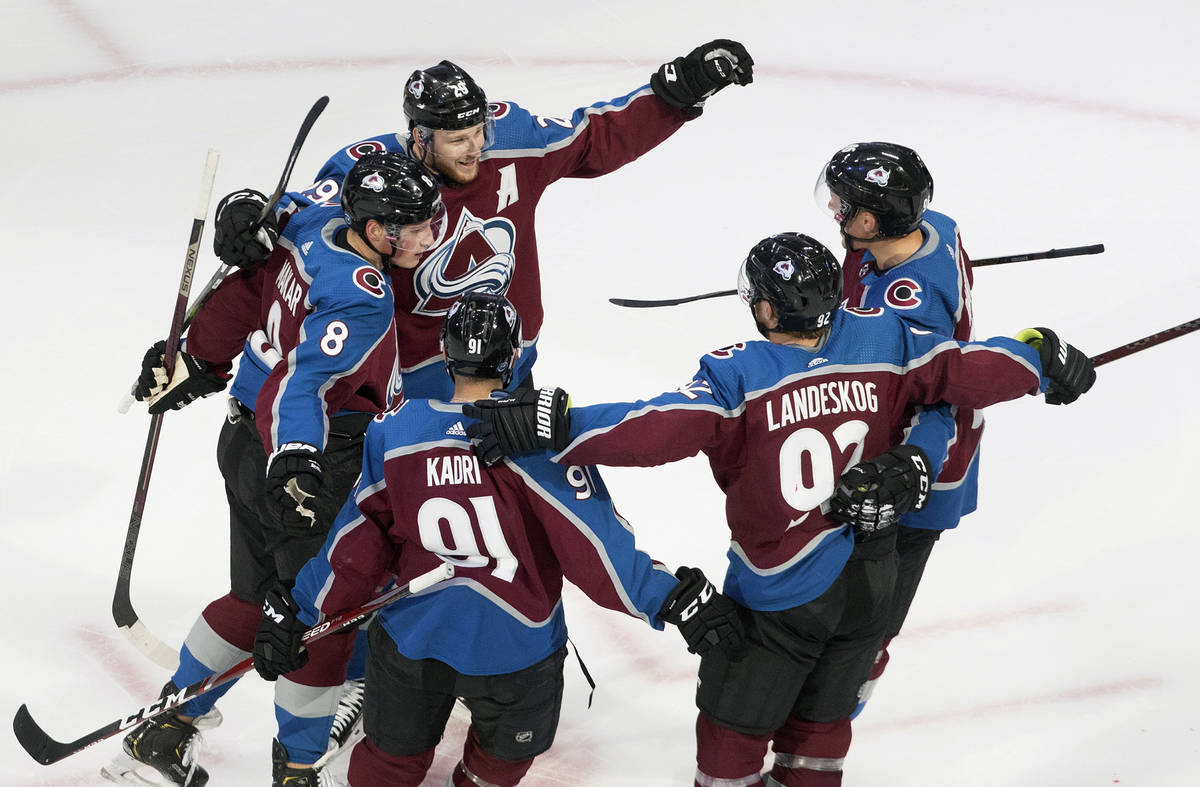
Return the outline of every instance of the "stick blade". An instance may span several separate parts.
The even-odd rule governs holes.
[[[178,667],[178,654],[152,633],[140,619],[135,619],[131,624],[119,626],[120,630],[130,644],[149,659],[166,670],[173,673]]]
[[[75,744],[65,744],[55,740],[48,735],[33,718],[25,703],[18,708],[13,720],[13,729],[16,737],[21,746],[34,760],[43,765],[49,765],[57,762],[77,750]]]

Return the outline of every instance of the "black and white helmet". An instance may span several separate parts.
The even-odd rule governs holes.
[[[444,320],[441,335],[441,348],[445,355],[446,368],[451,375],[488,379],[500,378],[506,388],[511,381],[515,353],[521,345],[521,322],[514,306],[503,295],[473,289],[461,296],[450,308]]]
[[[397,232],[401,226],[418,224],[445,214],[440,194],[440,180],[420,163],[402,154],[389,152],[367,154],[357,161],[344,179],[341,192],[341,203],[346,217],[352,229],[362,233],[368,220],[377,220],[391,232]]]
[[[779,321],[778,330],[798,332],[812,332],[831,325],[833,311],[839,306],[842,290],[842,268],[836,257],[821,243],[806,235],[795,233],[781,233],[764,239],[753,247],[742,264],[739,274],[738,291],[741,298],[752,310],[756,301],[765,300],[775,308]]]
[[[934,186],[932,177],[925,164],[914,150],[898,144],[885,142],[868,142],[850,145],[836,153],[825,166],[817,180],[814,196],[819,207],[832,213],[844,232],[846,224],[861,210],[869,211],[879,219],[879,238],[902,237],[919,228],[925,211],[933,196]]]

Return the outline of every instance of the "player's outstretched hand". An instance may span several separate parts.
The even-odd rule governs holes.
[[[268,505],[284,529],[299,535],[309,534],[316,521],[316,515],[311,502],[323,485],[325,460],[323,452],[311,445],[299,441],[283,444],[268,460],[266,487]]]
[[[133,391],[134,398],[138,401],[147,401],[150,414],[160,414],[170,410],[179,410],[196,400],[224,390],[226,383],[225,378],[207,372],[207,364],[202,360],[181,351],[177,353],[172,377],[168,380],[164,358],[166,341],[158,341],[148,349],[143,358],[141,373]]]
[[[927,502],[931,484],[929,460],[923,450],[916,446],[898,445],[872,459],[866,460],[848,469],[842,476],[830,502],[830,514],[835,520],[851,525],[858,533],[871,534],[896,525],[900,516],[910,511],[923,509]]]
[[[1096,375],[1092,360],[1077,348],[1060,340],[1052,330],[1042,327],[1022,330],[1015,338],[1032,346],[1039,351],[1042,365],[1042,374],[1051,381],[1045,393],[1045,402],[1053,405],[1070,404],[1091,388],[1095,381]]]
[[[697,47],[685,56],[677,58],[659,67],[651,77],[651,88],[663,101],[682,111],[690,118],[698,117],[702,112],[707,98],[730,84],[745,86],[753,81],[753,60],[742,44],[733,40],[718,39]]]
[[[718,646],[732,650],[740,646],[744,638],[743,626],[735,603],[716,590],[699,568],[681,567],[674,574],[680,581],[667,597],[658,614],[661,619],[678,627],[687,644],[689,652],[703,654],[713,647]]]
[[[479,400],[463,406],[463,415],[478,421],[467,426],[466,433],[473,441],[477,456],[489,467],[508,457],[549,449],[559,451],[567,446],[569,435],[569,396],[562,388],[518,389],[504,398]]]
[[[224,264],[236,267],[243,267],[266,258],[274,248],[278,235],[278,229],[275,217],[272,212],[268,213],[261,227],[255,230],[255,226],[266,203],[266,196],[254,189],[241,189],[225,196],[217,206],[214,222],[214,253]]]
[[[267,591],[262,608],[262,616],[253,644],[253,661],[255,669],[265,680],[274,681],[280,676],[304,667],[308,660],[308,654],[303,648],[302,636],[308,628],[299,619],[299,606],[294,600],[288,588],[277,580]]]

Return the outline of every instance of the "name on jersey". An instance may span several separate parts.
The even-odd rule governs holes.
[[[276,286],[281,298],[288,306],[293,316],[296,314],[296,309],[303,292],[303,288],[297,279],[292,265],[288,264],[283,266],[275,282]]]
[[[768,430],[774,430],[807,419],[825,415],[833,415],[841,413],[878,412],[878,400],[875,383],[855,380],[842,380],[810,385],[787,392],[777,399],[767,401],[766,410]]]
[[[472,454],[454,454],[456,455],[427,457],[427,487],[455,484],[480,484],[481,480],[478,459]]]

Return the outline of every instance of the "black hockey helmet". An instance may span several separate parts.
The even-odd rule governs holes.
[[[521,321],[513,305],[503,295],[479,290],[471,290],[462,295],[450,308],[445,317],[441,333],[441,347],[445,355],[446,368],[450,374],[485,379],[499,378],[507,388],[513,373],[514,354],[521,345]]]
[[[455,130],[468,128],[487,121],[490,116],[486,95],[476,82],[460,67],[448,60],[444,60],[428,69],[417,69],[409,78],[404,91],[403,110],[408,120],[410,129],[417,126],[432,130]]]
[[[384,225],[390,234],[398,234],[401,227],[434,219],[444,212],[440,191],[439,179],[418,162],[402,154],[389,152],[367,154],[357,161],[344,179],[340,198],[343,209],[352,229],[362,233],[368,220],[374,219]]]
[[[861,210],[869,211],[879,219],[881,238],[899,237],[914,231],[920,226],[925,210],[933,196],[934,186],[932,177],[923,161],[914,150],[894,143],[880,142],[851,144],[834,155],[818,178],[814,194],[819,207],[830,210],[843,228]],[[831,195],[841,201],[841,207],[831,206]]]
[[[780,331],[811,332],[829,326],[833,312],[841,302],[842,276],[841,265],[833,254],[821,243],[806,235],[795,233],[781,233],[762,240],[751,249],[739,272],[738,291],[741,298],[752,310],[757,301],[764,300],[772,304],[778,315]]]

